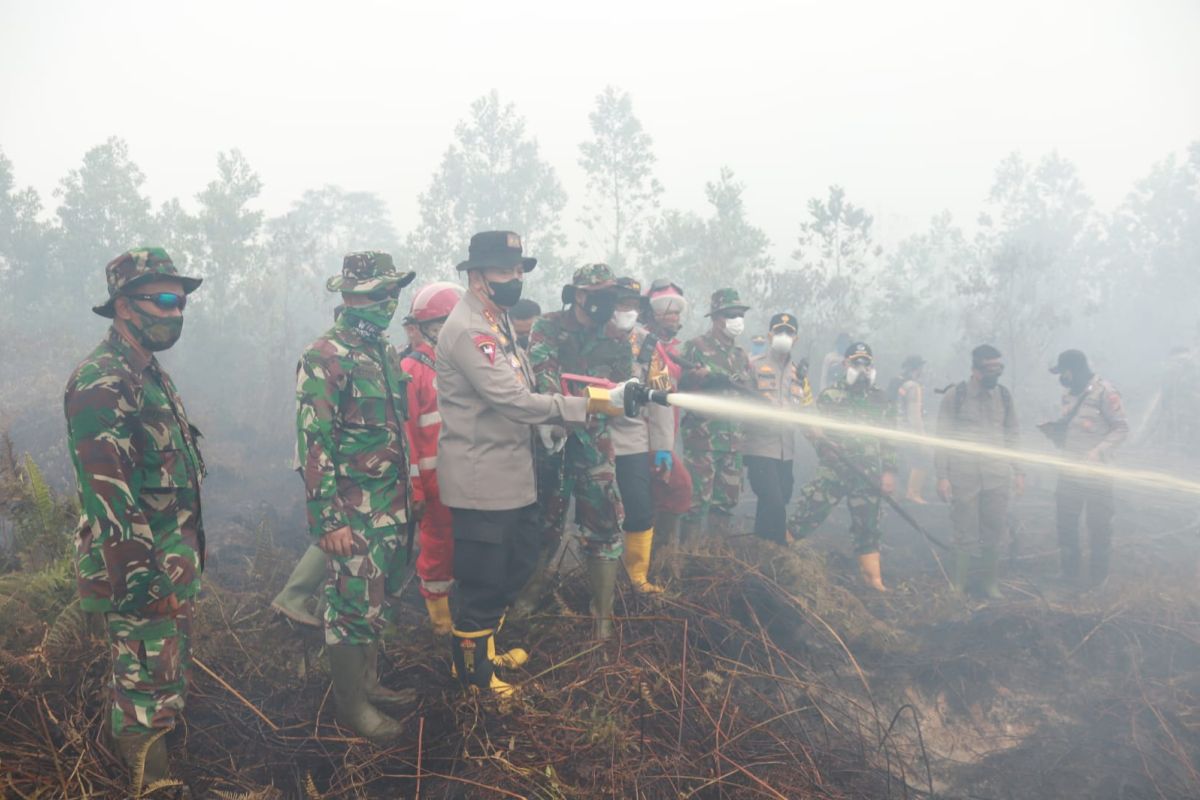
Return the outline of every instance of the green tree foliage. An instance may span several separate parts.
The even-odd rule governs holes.
[[[640,248],[651,265],[647,278],[670,277],[681,282],[691,300],[693,322],[699,324],[699,316],[707,311],[710,294],[718,288],[733,287],[744,293],[754,276],[768,272],[773,262],[768,252],[770,240],[762,230],[749,222],[743,201],[744,184],[736,178],[732,169],[723,166],[717,180],[706,183],[704,192],[711,212],[706,218],[690,212],[669,210],[650,222],[640,240]]]
[[[652,149],[653,141],[633,112],[632,101],[628,93],[609,86],[596,98],[596,108],[588,115],[593,138],[580,145],[580,163],[587,176],[587,196],[581,221],[588,231],[590,240],[580,243],[585,250],[604,253],[604,258],[617,272],[632,266],[628,246],[644,216],[658,208],[662,187],[652,173],[656,159]]]
[[[933,353],[930,330],[955,330],[962,316],[962,274],[969,271],[977,256],[973,243],[953,221],[948,210],[933,217],[927,230],[905,238],[885,258],[885,266],[880,272],[872,293],[867,318],[871,336],[897,353],[910,353],[922,348],[927,359],[939,355],[958,355],[944,350],[957,344],[943,338],[943,353]]]
[[[261,194],[262,182],[240,151],[235,149],[217,156],[217,175],[196,198],[200,209],[194,221],[192,272],[208,279],[203,299],[206,306],[225,312],[252,302],[249,295],[241,293],[240,289],[254,283],[255,273],[262,268],[262,255],[259,240],[264,214],[249,207]]]
[[[791,304],[800,322],[799,336],[802,347],[808,347],[810,356],[818,355],[824,342],[831,339],[840,331],[861,331],[866,322],[869,301],[881,267],[882,248],[873,242],[873,217],[863,209],[848,202],[843,187],[830,186],[827,199],[813,198],[808,201],[808,217],[801,222],[797,249],[792,254],[794,265],[789,269],[765,272],[757,283],[757,293],[764,298],[775,298]]]
[[[61,202],[56,210],[59,224],[53,261],[59,290],[77,298],[81,305],[93,303],[105,294],[101,269],[113,256],[127,249],[150,241],[156,232],[149,199],[141,191],[146,178],[139,167],[130,160],[127,143],[114,137],[86,152],[81,167],[70,171],[54,194]]]
[[[17,189],[11,161],[0,150],[0,284],[4,287],[2,307],[13,311],[20,305],[28,304],[30,298],[36,296],[39,283],[44,280],[44,255],[50,232],[48,226],[39,220],[43,203],[33,188]]]
[[[1128,305],[1121,303],[1133,284],[1144,297],[1152,298],[1155,306],[1163,312],[1153,320],[1142,320],[1140,325],[1153,324],[1155,331],[1182,344],[1195,337],[1200,345],[1200,314],[1194,299],[1200,295],[1200,141],[1192,143],[1183,159],[1173,154],[1153,166],[1149,174],[1137,183],[1113,216],[1108,226],[1100,303],[1106,307]],[[1187,327],[1197,326],[1191,330],[1180,330],[1181,323]]]
[[[456,263],[464,257],[471,234],[488,229],[513,230],[523,235],[526,253],[539,258],[539,268],[560,275],[564,270],[555,268],[556,253],[565,245],[560,220],[567,198],[554,169],[540,157],[537,141],[526,134],[526,125],[513,104],[504,104],[495,90],[471,103],[469,117],[456,126],[455,139],[445,153],[428,189],[419,196],[419,224],[408,240],[410,258],[424,279],[451,278]],[[553,277],[542,271],[538,281],[552,282]]]
[[[990,211],[981,216],[977,245],[981,257],[966,271],[964,329],[970,339],[993,341],[1007,356],[1011,382],[1018,384],[1025,376],[1025,371],[1044,362],[1058,332],[1093,300],[1095,283],[1085,279],[1090,255],[1094,252],[1097,232],[1091,200],[1084,191],[1075,166],[1054,152],[1033,165],[1014,153],[999,164],[989,198]]]

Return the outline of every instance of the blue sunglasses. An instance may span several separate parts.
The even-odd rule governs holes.
[[[177,309],[181,311],[186,307],[187,302],[187,298],[186,294],[175,293],[171,292],[160,292],[149,294],[128,294],[125,296],[135,299],[148,301],[153,303],[159,309],[165,311],[169,311]]]

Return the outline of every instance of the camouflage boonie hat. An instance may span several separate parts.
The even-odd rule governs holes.
[[[180,276],[165,249],[161,247],[145,246],[129,250],[110,261],[105,268],[106,281],[109,298],[104,304],[92,307],[95,314],[111,319],[115,316],[114,302],[116,297],[144,280],[155,277],[168,277],[180,280],[185,294],[190,294],[203,283],[201,278]]]
[[[726,288],[715,291],[711,296],[710,311],[706,316],[710,317],[726,311],[739,311],[744,313],[751,307],[743,304],[737,291],[731,288]]]
[[[398,287],[402,288],[413,281],[417,273],[411,271],[403,274],[397,272],[391,254],[375,251],[358,251],[344,255],[341,275],[331,277],[326,284],[328,291],[352,294],[368,294],[382,288]]]
[[[625,295],[633,294],[641,297],[642,291],[642,284],[638,279],[630,277],[621,277],[616,279],[616,286],[620,294]]]
[[[571,286],[575,288],[594,289],[605,289],[614,287],[616,283],[614,274],[609,266],[602,263],[584,264],[574,272]]]

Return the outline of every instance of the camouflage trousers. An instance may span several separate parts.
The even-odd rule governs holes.
[[[352,528],[353,540],[352,553],[349,557],[328,556],[328,573],[324,589],[325,607],[325,640],[328,645],[361,645],[375,643],[386,624],[393,621],[393,612],[390,601],[401,589],[406,569],[404,532],[397,526],[370,529]]]
[[[620,525],[623,509],[616,481],[615,455],[608,435],[581,437],[573,433],[568,439],[563,454],[562,479],[556,491],[547,492],[544,497],[543,516],[545,539],[556,541],[561,538],[569,501],[573,496],[575,503],[575,522],[579,528],[584,553],[589,556],[614,560],[620,557],[623,547]]]
[[[846,499],[851,519],[850,531],[854,550],[857,555],[878,552],[881,540],[882,500],[876,487],[866,484],[860,478],[844,476],[831,467],[822,465],[818,469],[815,479],[803,487],[799,493],[799,504],[790,521],[791,532],[798,538],[806,537],[815,531],[825,520],[842,499]]]
[[[684,457],[692,482],[692,496],[691,507],[685,518],[690,522],[700,523],[706,518],[712,509],[730,516],[739,500],[742,482],[743,461],[740,453],[729,451],[695,450],[685,446]]]
[[[111,732],[115,735],[145,734],[157,730],[173,728],[184,708],[191,663],[191,636],[194,600],[183,600],[176,617],[144,617],[109,612],[105,617],[112,662],[112,679],[110,685]]]

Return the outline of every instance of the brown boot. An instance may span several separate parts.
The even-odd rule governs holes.
[[[888,588],[882,583],[881,572],[880,552],[875,552],[859,555],[858,558],[861,575],[865,583],[870,587],[880,592],[885,592]]]

